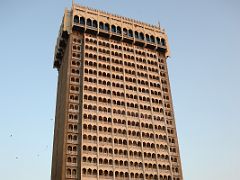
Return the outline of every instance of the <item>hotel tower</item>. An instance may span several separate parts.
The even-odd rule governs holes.
[[[53,150],[51,180],[78,180],[121,179],[134,180],[138,179],[169,180],[183,180],[177,135],[166,60],[169,55],[169,47],[165,31],[159,27],[132,19],[74,4],[70,10],[65,10],[56,45],[54,57],[54,66],[58,71],[58,83]]]

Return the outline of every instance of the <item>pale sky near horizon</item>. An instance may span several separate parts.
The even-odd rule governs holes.
[[[168,66],[176,120],[184,178],[186,180],[240,180],[240,85],[239,81],[240,73],[240,0],[203,0],[199,1],[185,0],[180,1],[174,0],[163,1],[159,0],[118,0],[75,0],[76,3],[128,17],[156,25],[160,20],[161,26],[165,28],[168,36],[172,56],[168,60]],[[1,145],[0,152],[0,180],[44,180],[50,179],[53,133],[56,97],[57,71],[52,68],[55,43],[65,7],[71,8],[71,0],[32,1],[28,0],[17,1],[11,0],[0,0],[0,42],[0,80],[1,84],[0,93],[0,141]]]

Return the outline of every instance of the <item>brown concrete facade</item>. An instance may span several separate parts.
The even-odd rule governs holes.
[[[73,4],[71,11],[66,10],[59,33],[55,52],[54,67],[58,69],[59,74],[53,150],[51,180],[82,180],[111,179],[144,179],[179,180],[183,179],[176,129],[166,61],[169,54],[169,48],[166,33],[158,27],[119,16]]]

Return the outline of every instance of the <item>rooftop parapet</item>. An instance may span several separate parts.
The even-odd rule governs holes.
[[[96,9],[89,7],[82,6],[75,4],[73,6],[73,10],[78,11],[78,10],[83,11],[94,12],[98,14],[109,15],[107,16],[114,17],[128,21],[131,23],[134,23],[140,25],[147,26],[151,28],[154,28],[159,30],[163,33],[165,33],[165,30],[163,29],[159,26],[153,25],[143,22],[133,19],[122,16],[115,14],[111,13]]]

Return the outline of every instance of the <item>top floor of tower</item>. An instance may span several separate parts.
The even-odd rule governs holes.
[[[170,52],[167,37],[165,30],[158,26],[148,24],[136,20],[121,16],[98,10],[87,7],[81,6],[73,3],[71,10],[65,9],[64,15],[60,29],[55,49],[54,62],[54,67],[58,68],[58,65],[61,61],[64,52],[65,40],[73,31],[78,31],[81,33],[89,33],[97,35],[104,37],[126,42],[132,44],[145,48],[147,48],[165,53],[166,56],[169,56]]]

